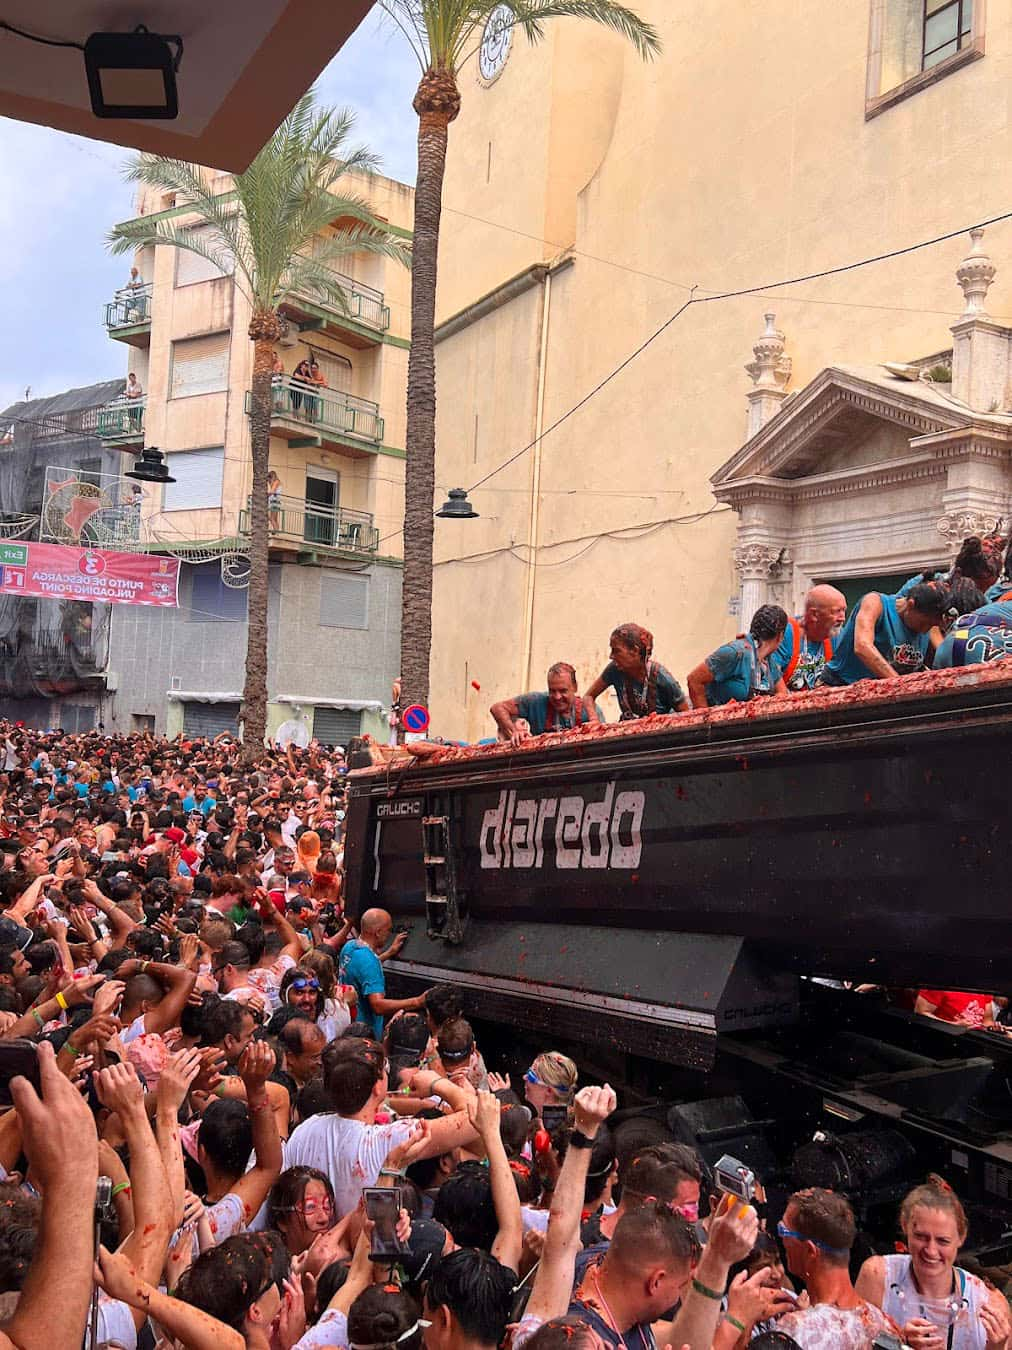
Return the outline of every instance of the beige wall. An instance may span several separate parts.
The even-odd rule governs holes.
[[[789,278],[930,238],[1006,210],[1012,32],[1006,7],[989,5],[985,55],[866,122],[869,5],[820,0],[785,7],[743,0],[705,16],[686,0],[644,0],[638,8],[662,30],[666,53],[650,65],[603,35],[571,36],[581,26],[567,19],[533,52],[519,34],[503,76],[487,91],[465,76],[463,111],[451,130],[439,310],[444,319],[558,250],[537,240],[573,247],[573,264],[553,277],[543,388],[545,426],[571,408],[689,297]],[[679,677],[738,627],[727,606],[738,585],[731,558],[736,516],[722,507],[696,524],[676,519],[715,507],[708,478],[745,438],[746,363],[770,308],[787,337],[795,390],[829,364],[911,359],[951,346],[948,327],[963,308],[953,270],[966,251],[965,238],[837,277],[691,309],[543,445],[532,663],[536,688],[551,660],[572,659],[585,681],[601,670],[612,625],[634,619],[654,630],[657,656]],[[488,703],[518,691],[524,681],[522,639],[525,562],[533,455],[528,455],[473,495],[480,522],[438,522],[432,704],[438,730],[470,736],[491,731]],[[543,289],[539,286],[438,345],[438,490],[472,483],[534,437]],[[1006,223],[987,232],[988,251],[1000,265],[988,309],[1006,323],[1012,312],[1012,231]],[[463,699],[465,668],[483,689]],[[509,227],[505,230],[454,215],[455,210]],[[594,59],[575,61],[578,41]],[[488,556],[452,563],[453,554]]]

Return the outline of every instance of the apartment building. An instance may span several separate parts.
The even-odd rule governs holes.
[[[384,712],[399,665],[401,546],[410,275],[402,263],[354,253],[340,279],[347,305],[342,309],[313,294],[285,294],[280,305],[286,328],[278,349],[286,373],[274,387],[270,465],[281,481],[271,517],[269,637],[269,733],[296,719],[307,735],[338,744],[362,730],[385,734]],[[116,398],[101,413],[97,431],[104,446],[123,453],[123,469],[144,445],[162,450],[174,483],[145,486],[141,518],[142,546],[182,557],[179,610],[157,612],[120,606],[111,621],[109,667],[116,679],[115,709],[106,722],[122,730],[151,727],[162,733],[212,734],[235,729],[244,679],[248,505],[251,483],[249,403],[253,348],[247,337],[250,304],[235,281],[196,254],[169,248],[145,248],[135,258],[137,271],[109,301],[104,315],[108,337],[123,346],[125,374],[133,373],[142,392],[134,399]],[[409,237],[413,191],[399,182],[375,176],[355,184],[390,230]],[[137,214],[189,227],[187,206],[144,187],[137,201]],[[316,357],[328,386],[309,397],[290,374],[307,357]],[[213,190],[227,195],[231,180],[216,174]]]

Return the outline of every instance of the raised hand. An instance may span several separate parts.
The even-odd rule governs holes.
[[[163,1106],[173,1113],[177,1113],[184,1101],[201,1068],[201,1051],[193,1047],[168,1056],[160,1074],[157,1090],[158,1105]]]
[[[51,1187],[80,1186],[92,1205],[98,1173],[97,1134],[93,1115],[77,1090],[57,1068],[52,1046],[44,1041],[38,1048],[41,1096],[25,1078],[19,1076],[11,1079],[10,1092],[22,1126],[23,1148],[39,1188],[44,1192]]]
[[[247,1090],[247,1094],[262,1088],[274,1069],[276,1059],[273,1049],[264,1041],[253,1041],[246,1049],[239,1063],[239,1074]]]
[[[93,1078],[99,1099],[106,1108],[119,1114],[122,1119],[131,1113],[144,1112],[143,1099],[143,1090],[134,1065],[128,1062],[113,1065],[99,1071]]]
[[[617,1108],[616,1092],[606,1083],[602,1087],[586,1086],[577,1093],[574,1102],[574,1122],[576,1129],[592,1138],[598,1129]]]

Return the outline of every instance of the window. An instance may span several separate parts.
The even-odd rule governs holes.
[[[972,14],[973,0],[925,0],[922,51],[922,69],[929,69],[958,51],[968,40],[972,31]]]
[[[871,0],[871,15],[866,103],[866,117],[871,117],[984,55],[983,2],[971,0]]]
[[[97,708],[93,705],[73,705],[65,703],[61,706],[60,717],[60,725],[68,734],[80,734],[92,731],[97,723]]]
[[[170,397],[175,398],[224,391],[228,386],[229,332],[172,342],[170,389]]]
[[[149,733],[153,734],[155,730],[155,716],[152,714],[139,714],[135,713],[130,715],[132,724],[131,731],[139,733]]]
[[[335,572],[325,572],[321,576],[320,626],[364,630],[368,628],[368,604],[369,580],[367,576],[347,575]]]
[[[218,279],[225,275],[219,268],[201,255],[187,250],[177,250],[175,284],[177,288],[210,280]],[[215,251],[221,251],[220,244],[214,232],[205,228],[198,227],[188,231],[190,235]]]
[[[178,481],[165,485],[162,510],[166,512],[220,507],[222,500],[222,486],[224,459],[224,447],[169,453],[167,457],[169,472]]]
[[[191,589],[189,621],[195,623],[212,623],[216,621],[245,621],[247,612],[247,590],[227,587],[222,580],[220,562],[216,561],[209,563],[191,566]]]

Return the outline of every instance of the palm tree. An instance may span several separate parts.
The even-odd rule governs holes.
[[[247,652],[243,701],[246,753],[251,757],[263,746],[266,728],[267,687],[268,515],[267,511],[273,347],[283,332],[277,304],[289,289],[314,292],[326,303],[347,312],[349,299],[331,267],[350,253],[371,252],[409,261],[404,244],[384,229],[364,198],[340,187],[345,174],[370,175],[378,165],[368,148],[348,146],[354,117],[349,111],[319,108],[312,90],[302,97],[245,172],[233,176],[231,192],[215,193],[199,165],[141,153],[128,164],[126,178],[174,195],[197,220],[184,228],[170,220],[150,221],[143,217],[116,227],[107,240],[112,253],[123,254],[145,246],[165,246],[197,253],[226,273],[234,271],[236,284],[250,302],[252,315],[247,333],[254,346],[250,420],[252,472]],[[336,233],[310,258],[305,252],[323,230],[336,223]]]
[[[433,498],[435,482],[435,416],[436,410],[434,328],[438,248],[448,128],[461,109],[457,75],[463,64],[475,54],[482,30],[502,0],[381,0],[381,5],[407,39],[419,61],[422,76],[412,103],[419,120],[414,211],[411,322],[411,343],[408,368],[403,597],[401,639],[402,703],[428,702],[432,590]],[[509,0],[514,22],[532,43],[542,38],[544,21],[562,16],[590,20],[629,39],[644,59],[659,53],[661,44],[656,30],[631,10],[613,0]]]

